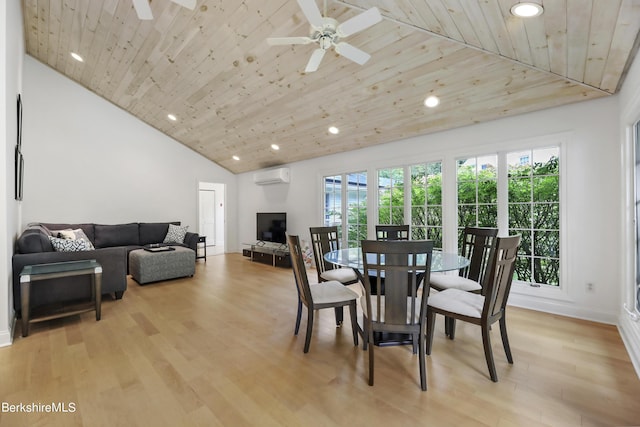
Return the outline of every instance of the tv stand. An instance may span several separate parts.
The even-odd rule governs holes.
[[[255,243],[243,243],[250,248],[243,249],[243,255],[251,258],[252,261],[270,264],[275,267],[282,267],[289,268],[291,267],[291,263],[289,251],[287,245],[283,244],[259,241]]]

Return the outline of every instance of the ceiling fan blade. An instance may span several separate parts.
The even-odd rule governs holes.
[[[267,38],[267,43],[272,46],[281,45],[286,45],[307,44],[312,43],[313,39],[306,37],[280,37],[276,38]]]
[[[381,21],[382,17],[377,7],[373,7],[358,15],[349,19],[338,26],[336,30],[340,37],[346,37],[363,30]]]
[[[181,6],[191,10],[194,10],[196,5],[196,0],[171,0],[175,3]]]
[[[132,0],[133,5],[135,9],[139,19],[144,20],[152,20],[153,18],[152,12],[148,0]]]
[[[300,8],[312,27],[316,29],[321,29],[323,22],[323,18],[315,0],[297,0]]]
[[[315,50],[312,54],[308,63],[305,69],[305,72],[313,72],[317,70],[324,56],[326,51],[320,48]]]
[[[345,42],[341,42],[335,45],[335,51],[342,56],[360,65],[362,65],[368,61],[371,56],[367,53]]]

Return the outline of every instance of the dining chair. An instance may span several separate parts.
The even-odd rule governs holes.
[[[459,275],[437,274],[431,275],[430,284],[430,288],[440,291],[448,289],[458,289],[469,292],[478,293],[482,293],[482,285],[487,268],[491,253],[491,250],[494,246],[498,232],[497,228],[464,227],[462,243],[460,254],[471,261],[468,266],[459,270]],[[455,336],[455,319],[445,319],[445,333],[453,340]]]
[[[368,350],[369,364],[369,385],[374,385],[374,333],[387,333],[410,334],[412,341],[414,354],[419,353],[420,386],[423,391],[427,389],[425,361],[425,346],[426,326],[425,321],[428,293],[428,289],[419,289],[423,278],[428,284],[433,246],[433,241],[381,241],[363,240],[362,245],[364,271],[369,272],[363,276],[365,295],[359,299],[363,314],[363,349]],[[382,289],[381,282],[384,281],[384,293],[375,290]]]
[[[318,282],[333,281],[337,281],[349,287],[349,289],[360,295],[364,293],[358,277],[352,268],[343,268],[328,262],[324,259],[324,255],[329,252],[340,249],[340,243],[337,226],[324,226],[322,227],[310,227],[310,231],[312,247],[318,280]],[[343,316],[343,309],[336,307],[336,323],[338,327],[342,324]]]
[[[409,240],[410,230],[410,225],[376,225],[376,238],[378,241],[397,240]]]
[[[350,311],[354,345],[358,346],[358,328],[356,306],[358,295],[337,281],[326,281],[322,283],[310,285],[307,274],[299,239],[298,235],[287,235],[287,241],[289,246],[290,254],[298,296],[298,307],[294,335],[298,334],[302,313],[302,305],[306,306],[308,313],[304,349],[304,354],[309,351],[314,319],[315,310],[330,308],[340,308],[348,306]]]
[[[505,309],[513,278],[516,258],[521,236],[517,235],[508,237],[498,237],[489,264],[484,285],[484,295],[453,288],[444,290],[429,297],[427,309],[427,334],[426,353],[430,356],[432,347],[436,314],[441,314],[449,318],[456,319],[479,325],[481,329],[485,357],[492,381],[498,382],[490,339],[491,325],[499,320],[502,341],[508,362],[513,365],[513,360],[507,335]]]

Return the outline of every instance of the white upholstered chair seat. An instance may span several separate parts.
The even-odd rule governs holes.
[[[485,299],[482,295],[457,289],[447,289],[429,296],[428,303],[429,306],[450,312],[457,313],[466,316],[476,318],[480,318],[481,316]]]
[[[347,288],[353,292],[357,294],[358,298],[360,298],[365,294],[365,290],[361,282],[357,282],[352,284],[347,285],[343,285],[343,287]]]
[[[344,283],[352,282],[358,280],[358,278],[354,270],[350,268],[334,268],[336,269],[326,270],[320,274],[321,279],[328,281],[334,280],[339,282]]]
[[[481,290],[481,286],[478,282],[458,275],[441,274],[433,273],[430,278],[430,283],[432,287],[438,290],[453,289],[457,289],[468,292],[477,292]]]
[[[346,287],[342,283],[335,281],[322,282],[324,283],[310,285],[310,289],[314,304],[320,304],[331,303],[340,300],[355,300],[359,297],[357,294]]]
[[[376,296],[371,296],[372,316],[372,320],[379,322],[384,322],[385,310],[385,297],[383,296],[380,297],[381,303],[381,312],[379,317],[377,313]],[[416,314],[412,317],[410,310],[410,302],[411,298],[409,296],[407,299],[407,323],[415,322],[415,319],[419,319],[419,315],[421,302],[419,298],[416,299]],[[359,302],[363,312],[366,317],[367,315],[367,308],[366,295],[361,295]]]

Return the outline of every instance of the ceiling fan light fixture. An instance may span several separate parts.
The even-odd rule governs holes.
[[[433,108],[439,105],[440,101],[438,97],[433,95],[429,96],[425,99],[424,104],[426,107]]]
[[[536,17],[542,14],[544,10],[542,5],[536,3],[528,2],[521,2],[512,6],[510,10],[513,15],[517,17],[525,18]]]
[[[73,57],[72,58],[79,62],[84,62],[84,60],[82,56],[74,52],[72,52],[69,54]]]
[[[236,155],[233,155],[232,158],[233,160],[238,161],[240,160],[240,157]]]
[[[334,134],[332,135],[337,135],[339,133],[339,129],[338,128],[334,126],[330,126],[328,129],[329,133]]]
[[[172,114],[168,114],[167,117],[168,119],[172,121],[176,121],[177,119],[177,117],[176,116]]]
[[[271,144],[271,149],[276,151],[280,149],[279,145],[275,144]]]

